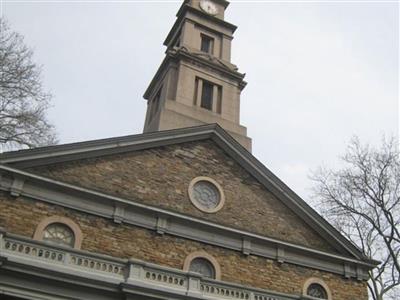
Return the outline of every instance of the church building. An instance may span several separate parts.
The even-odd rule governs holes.
[[[144,94],[148,104],[143,134],[52,146],[0,154],[0,299],[97,300],[296,300],[368,300],[367,282],[370,272],[379,262],[367,257],[317,213],[251,154],[252,142],[240,120],[240,95],[246,84],[243,73],[231,61],[231,47],[236,26],[225,20],[225,12],[230,2],[223,0],[185,0],[177,13],[177,19],[165,40],[166,55]]]

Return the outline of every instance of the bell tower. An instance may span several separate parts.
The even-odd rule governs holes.
[[[240,95],[246,84],[244,80],[245,75],[239,72],[237,67],[231,63],[231,44],[236,26],[224,20],[224,15],[229,2],[224,0],[185,0],[177,13],[177,19],[165,40],[164,44],[167,48],[165,57],[145,93],[144,97],[148,102],[144,132],[149,132],[195,126],[212,123],[217,123],[235,138],[243,146],[251,152],[251,140],[247,135],[247,129],[240,124]]]

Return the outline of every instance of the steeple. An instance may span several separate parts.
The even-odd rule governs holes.
[[[247,135],[247,129],[240,124],[240,95],[247,82],[243,80],[245,75],[239,72],[237,67],[231,63],[231,44],[236,26],[224,20],[224,15],[229,2],[224,0],[185,0],[177,13],[177,19],[164,42],[166,48],[166,56],[151,82],[144,95],[148,103],[144,132],[150,132],[201,125],[209,123],[217,123],[234,137],[243,146],[251,152],[251,140]]]

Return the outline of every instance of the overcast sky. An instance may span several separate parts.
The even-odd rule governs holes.
[[[398,135],[399,127],[399,76],[399,9],[396,1],[356,2],[303,1],[275,2],[231,1],[226,14],[227,21],[238,25],[233,44],[233,61],[246,76],[248,83],[241,97],[241,121],[248,129],[248,134],[253,140],[253,154],[307,201],[312,183],[307,176],[319,165],[337,166],[339,156],[352,136],[357,134],[363,141],[378,144],[382,135]],[[161,45],[173,23],[181,1],[111,1],[107,2],[39,1],[15,1],[3,1],[3,13],[12,28],[25,36],[25,41],[35,52],[34,60],[43,66],[44,86],[54,94],[53,106],[48,115],[56,127],[62,143],[141,133],[143,128],[146,104],[142,96],[164,56],[165,48]]]

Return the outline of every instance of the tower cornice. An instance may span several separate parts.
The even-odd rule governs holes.
[[[188,12],[192,13],[195,15],[205,19],[211,22],[231,30],[232,34],[236,31],[237,27],[236,25],[230,23],[218,18],[214,16],[209,15],[202,11],[186,4],[184,3],[181,7],[177,14],[177,18],[173,26],[167,36],[163,44],[168,47],[169,44],[173,38],[179,27],[180,27]]]
[[[189,51],[186,48],[182,47],[180,48],[175,48],[167,51],[166,56],[149,85],[144,94],[143,98],[147,100],[151,97],[153,90],[156,86],[159,81],[160,77],[172,61],[179,61],[179,59],[190,59],[200,64],[213,69],[222,73],[228,77],[239,81],[239,87],[241,91],[247,86],[247,82],[243,80],[246,75],[237,71],[231,67],[229,67],[227,63],[225,64],[219,60],[216,59],[212,60],[205,55],[200,56],[199,54],[195,54]]]

